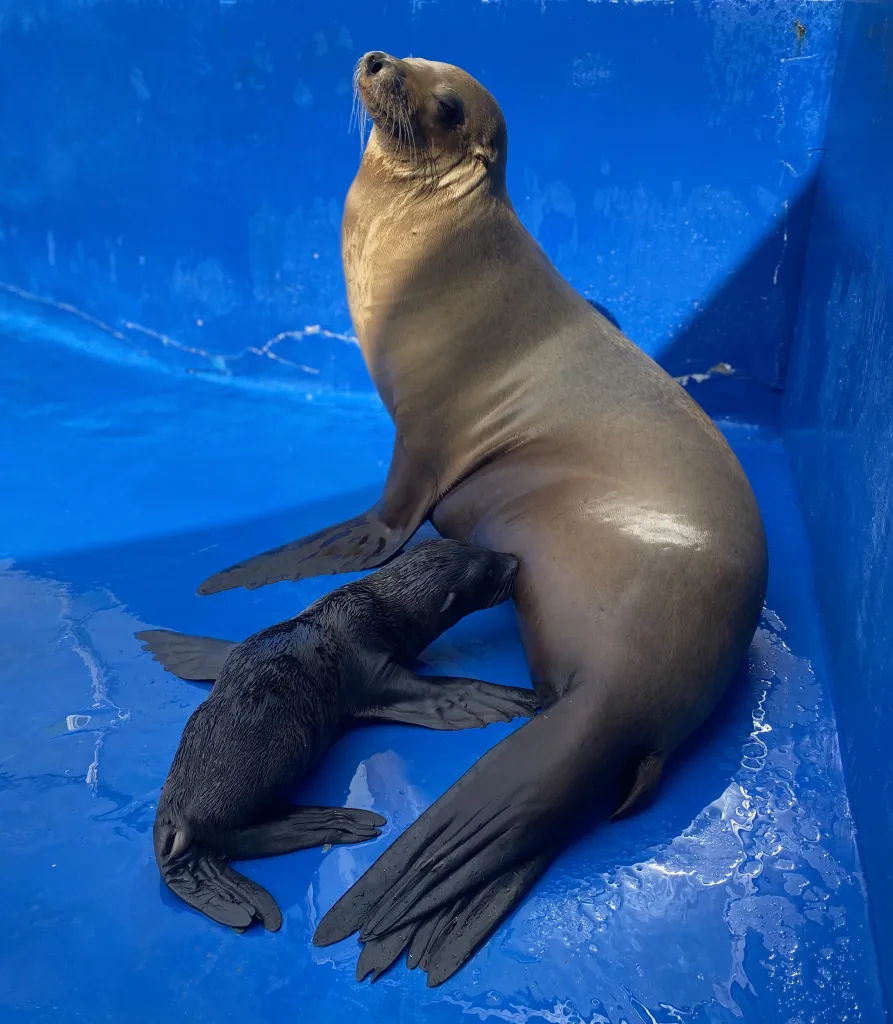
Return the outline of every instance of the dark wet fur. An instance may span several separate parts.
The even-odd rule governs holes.
[[[274,855],[317,845],[360,842],[378,835],[384,818],[359,809],[297,807],[286,803],[287,793],[351,724],[364,720],[407,722],[437,729],[462,729],[534,713],[537,704],[534,692],[472,680],[418,676],[409,666],[437,636],[467,614],[508,598],[518,566],[513,558],[451,541],[428,541],[410,550],[377,573],[333,591],[295,618],[270,627],[234,646],[220,669],[213,690],[188,720],[160,800],[154,828],[155,853],[165,884],[191,906],[220,923],[242,930],[256,920],[272,931],[282,924],[278,909],[270,894],[231,868],[227,861]],[[158,631],[136,634],[166,668],[188,671],[187,679],[213,678],[225,641]]]

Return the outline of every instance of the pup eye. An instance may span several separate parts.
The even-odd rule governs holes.
[[[437,97],[438,118],[443,126],[449,128],[453,128],[462,123],[463,119],[463,108],[459,97],[453,94],[447,93]]]

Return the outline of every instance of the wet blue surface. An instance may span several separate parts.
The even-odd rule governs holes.
[[[383,837],[359,848],[306,852],[244,866],[282,904],[283,931],[236,936],[183,907],[161,888],[149,835],[157,795],[189,712],[202,698],[202,689],[164,674],[131,636],[139,627],[159,626],[236,638],[295,612],[335,582],[325,579],[198,599],[193,588],[207,573],[244,555],[362,508],[383,479],[391,428],[375,400],[271,393],[106,363],[34,337],[5,337],[1,391],[0,476],[8,485],[0,516],[4,555],[0,577],[0,685],[5,710],[0,720],[3,946],[0,964],[0,1019],[14,1021],[241,1021],[413,1022],[500,1021],[560,1024],[731,1022],[798,1024],[881,1020],[875,970],[806,545],[783,447],[771,434],[739,425],[725,427],[754,484],[766,521],[773,565],[767,607],[748,665],[715,717],[678,760],[655,806],[632,820],[600,830],[565,854],[482,952],[446,986],[430,992],[419,975],[397,969],[372,986],[355,983],[356,943],[314,950],[309,939],[320,916],[396,834],[511,726],[444,735],[395,726],[369,727],[346,736],[299,795],[303,801],[371,807],[389,818]],[[432,667],[511,683],[528,678],[509,605],[471,617],[431,648]]]

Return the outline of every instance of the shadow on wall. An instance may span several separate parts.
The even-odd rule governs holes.
[[[804,184],[785,206],[774,227],[672,341],[656,357],[661,366],[679,380],[710,415],[760,423],[777,421],[791,342],[795,328],[803,274],[803,255],[813,211],[817,177],[814,173],[804,177]],[[622,331],[623,327],[612,312],[590,298],[590,304]],[[767,364],[767,354],[775,352],[775,360]]]

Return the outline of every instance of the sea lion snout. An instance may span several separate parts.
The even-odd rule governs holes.
[[[493,581],[494,593],[489,605],[491,607],[502,603],[512,595],[517,578],[520,566],[518,559],[514,555],[503,553],[487,552],[491,563],[487,570],[487,578]]]
[[[383,51],[370,51],[360,58],[355,68],[355,79],[362,95],[367,98],[370,92],[376,92],[380,89],[385,89],[396,84],[402,77],[400,66],[401,62]]]
[[[399,123],[400,130],[405,133],[407,129],[405,122],[407,103],[404,85],[404,72],[401,61],[382,51],[368,51],[356,64],[354,79],[356,88],[363,105],[375,124],[380,125],[389,133],[395,129],[395,124]]]
[[[393,65],[393,59],[387,54],[381,51],[370,51],[361,58],[360,65],[365,73],[370,76],[375,75],[381,71],[386,65]]]

